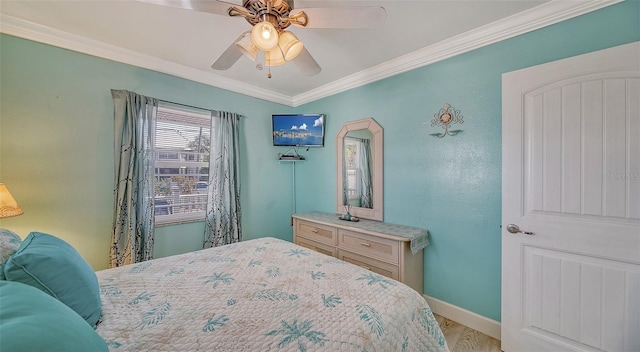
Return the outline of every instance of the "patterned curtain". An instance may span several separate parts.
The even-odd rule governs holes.
[[[360,142],[360,151],[359,162],[360,166],[362,187],[361,196],[361,202],[360,206],[364,208],[373,208],[373,202],[372,198],[373,188],[372,181],[371,158],[371,147],[369,139],[362,139]]]
[[[205,222],[205,230],[203,248],[215,247],[231,243],[240,242],[242,238],[241,229],[240,182],[239,145],[239,130],[238,125],[240,116],[234,113],[215,111],[212,114],[212,142],[210,156],[210,168],[209,193],[207,203],[207,212]]]
[[[154,208],[153,204],[154,190],[154,136],[156,115],[158,104],[157,99],[142,96],[135,93],[123,90],[111,90],[114,106],[115,134],[115,171],[114,210],[113,227],[109,266],[115,267],[151,259],[154,239]]]

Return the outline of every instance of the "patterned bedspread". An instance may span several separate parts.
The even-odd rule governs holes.
[[[216,248],[208,249],[97,272],[100,284],[103,314],[97,330],[107,343],[111,351],[387,351],[448,351],[444,337],[425,300],[415,291],[401,283],[339,260],[275,238],[262,238]]]

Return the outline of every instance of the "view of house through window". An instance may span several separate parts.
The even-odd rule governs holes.
[[[345,138],[344,142],[345,146],[346,182],[348,201],[350,205],[360,207],[361,187],[361,183],[358,181],[361,179],[360,172],[360,144],[357,140],[349,138]]]
[[[205,217],[209,175],[209,165],[211,138],[211,119],[210,112],[205,110],[199,111],[159,105],[157,115],[155,150],[155,214],[156,224],[163,224],[203,220]]]

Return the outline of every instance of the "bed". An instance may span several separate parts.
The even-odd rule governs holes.
[[[0,338],[2,350],[18,352],[47,351],[117,352],[124,351],[448,351],[447,344],[429,306],[420,294],[406,285],[343,261],[276,238],[262,238],[95,272],[78,251],[59,237],[34,231],[22,241],[16,233],[0,228]]]
[[[97,272],[102,304],[102,314],[96,330],[112,351],[403,351],[448,351],[447,345],[438,324],[424,298],[408,286],[345,262],[275,238],[261,238],[221,247],[203,250]]]

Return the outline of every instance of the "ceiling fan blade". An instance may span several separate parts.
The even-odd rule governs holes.
[[[231,7],[236,6],[235,4],[214,0],[138,0],[136,1],[158,5],[173,7],[197,11],[228,16],[228,9]]]
[[[332,28],[355,29],[373,29],[381,27],[384,23],[386,18],[386,10],[382,7],[334,7],[330,8],[307,8],[294,10],[290,16],[293,17],[302,10],[307,14],[308,22],[304,27],[294,23],[294,25],[307,28]]]
[[[301,52],[299,53],[297,57],[292,60],[294,63],[303,74],[308,76],[312,76],[320,73],[321,69],[319,65],[311,55],[306,48],[303,48]]]
[[[236,39],[232,43],[220,56],[212,65],[211,67],[216,70],[227,70],[243,55],[241,51],[236,43],[246,35],[250,31],[245,31]]]

